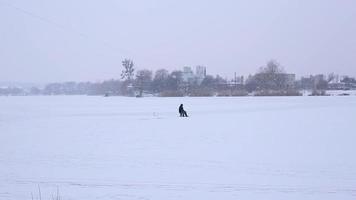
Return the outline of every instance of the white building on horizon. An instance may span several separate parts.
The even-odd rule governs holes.
[[[183,68],[183,72],[182,76],[183,82],[191,82],[194,78],[194,74],[191,68],[192,67],[186,66],[184,67]]]
[[[204,66],[198,65],[197,67],[196,65],[195,75],[191,67],[187,66],[183,67],[183,72],[182,76],[183,82],[190,83],[195,81],[199,84],[203,81],[206,76],[206,67]]]

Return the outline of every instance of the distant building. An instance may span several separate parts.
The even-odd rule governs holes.
[[[183,72],[182,76],[183,82],[191,82],[194,78],[194,74],[191,68],[192,67],[186,66],[183,68]]]
[[[317,83],[321,82],[321,81],[325,80],[325,76],[323,74],[319,74],[317,75],[316,75],[312,78],[314,78],[314,82]]]
[[[196,73],[195,75],[197,79],[198,84],[202,84],[200,83],[205,79],[206,75],[206,67],[204,66],[196,66]]]
[[[284,75],[286,79],[286,83],[288,88],[293,87],[295,86],[296,80],[296,75],[294,74],[283,74],[283,77]]]
[[[200,78],[205,78],[206,76],[206,67],[204,66],[196,66],[196,76]]]
[[[319,83],[325,80],[325,76],[323,74],[319,74],[317,75],[311,75],[308,77],[302,77],[300,81],[300,85],[302,89],[314,89],[318,83]]]
[[[300,88],[303,89],[312,89],[314,86],[314,79],[313,81],[312,76],[308,77],[301,77],[300,82]]]
[[[235,72],[235,77],[228,82],[228,85],[232,86],[243,85],[244,85],[244,76],[237,76]]]
[[[206,67],[204,66],[196,66],[195,75],[191,67],[187,66],[184,66],[186,67],[183,67],[183,71],[182,76],[183,82],[187,83],[191,83],[195,81],[199,84],[203,81],[206,76]]]

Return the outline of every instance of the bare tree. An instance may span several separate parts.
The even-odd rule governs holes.
[[[333,73],[330,73],[330,75],[329,73],[326,81],[329,83],[336,79],[337,76]]]
[[[247,91],[251,92],[256,90],[258,87],[257,81],[255,77],[256,76],[249,75],[246,81],[245,87]]]
[[[180,87],[183,80],[182,75],[183,75],[182,71],[173,71],[169,76],[167,82],[168,88],[171,90],[175,90],[175,91],[179,90],[179,86]]]
[[[265,67],[261,67],[259,73],[273,74],[284,73],[286,72],[284,70],[282,66],[275,60],[272,60],[268,61],[266,66]]]
[[[155,74],[152,85],[155,92],[161,92],[166,89],[168,88],[167,80],[169,76],[169,72],[165,69],[160,69],[156,71]]]
[[[121,78],[126,80],[130,82],[132,79],[134,75],[134,65],[133,61],[129,59],[126,59],[122,61],[122,65],[124,68],[123,72],[122,70]]]
[[[149,90],[151,85],[152,79],[152,71],[148,70],[139,70],[138,72],[137,70],[135,84],[136,87],[139,91],[139,96],[141,97],[143,93],[144,89]]]
[[[261,67],[258,73],[253,77],[255,82],[257,85],[257,89],[268,90],[281,90],[286,89],[287,85],[287,78],[284,70],[280,65],[279,63],[274,60],[270,60],[265,67]]]

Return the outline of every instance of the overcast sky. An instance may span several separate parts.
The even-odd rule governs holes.
[[[50,82],[55,81],[96,81],[119,77],[121,70],[121,60],[127,57],[133,59],[138,69],[148,68],[154,70],[161,68],[172,70],[186,66],[205,65],[209,74],[220,74],[224,76],[232,77],[234,72],[243,75],[253,73],[270,59],[277,59],[287,71],[299,75],[334,72],[356,76],[356,0],[218,0],[214,1],[200,0],[141,0],[0,0],[0,81]]]

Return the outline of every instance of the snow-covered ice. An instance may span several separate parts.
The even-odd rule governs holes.
[[[304,200],[341,200],[356,199],[356,96],[304,97],[178,98],[144,98],[69,96],[48,97],[0,97],[0,200],[24,200],[38,197],[38,186],[40,186],[43,200],[51,198],[58,188],[63,200],[125,199],[132,200],[220,199],[229,200],[243,199]],[[191,117],[187,118],[179,118],[177,109],[181,102]]]

